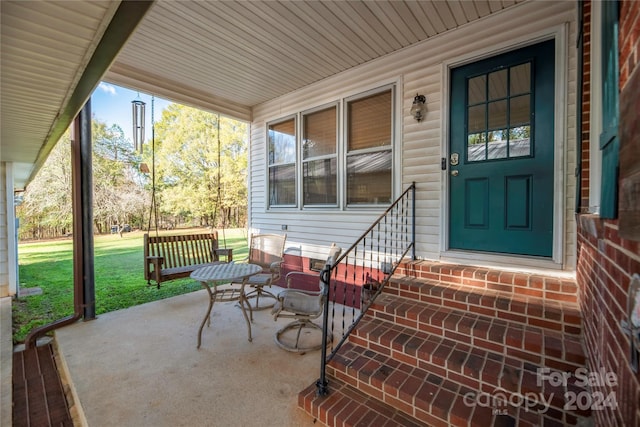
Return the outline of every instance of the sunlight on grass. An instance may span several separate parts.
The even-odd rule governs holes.
[[[14,342],[22,342],[30,331],[35,328],[73,314],[73,281],[72,240],[68,238],[54,241],[19,243],[19,276],[21,289],[39,287],[43,291],[42,295],[17,298],[13,303],[13,334]],[[147,286],[143,271],[143,232],[128,233],[94,236],[94,259],[96,315],[202,289],[200,284],[188,278],[166,282],[158,289],[154,286]],[[246,231],[241,229],[225,230],[226,247],[234,249],[234,260],[242,260],[248,253]],[[161,234],[170,234],[206,232],[206,228],[161,232]],[[220,247],[225,247],[221,231],[219,231]]]

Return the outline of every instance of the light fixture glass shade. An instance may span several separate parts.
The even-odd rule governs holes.
[[[412,106],[410,110],[412,117],[419,122],[423,119],[426,112],[426,104],[425,106],[426,98],[424,95],[416,95],[413,102]]]

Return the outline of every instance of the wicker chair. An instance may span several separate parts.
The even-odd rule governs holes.
[[[252,276],[247,280],[246,284],[254,289],[246,294],[249,301],[255,300],[255,303],[250,305],[252,310],[261,310],[273,307],[276,296],[265,289],[278,281],[281,276],[281,266],[284,260],[283,256],[286,239],[286,235],[268,234],[257,234],[251,236],[249,255],[246,262],[259,265],[263,268],[263,272],[256,275]],[[265,299],[270,297],[274,302],[266,305],[260,305],[260,298]]]
[[[279,293],[277,301],[272,311],[275,321],[279,318],[291,318],[296,319],[277,331],[275,335],[275,342],[282,349],[293,352],[305,352],[320,349],[322,345],[322,337],[317,344],[300,341],[301,332],[305,329],[317,330],[322,331],[322,327],[312,321],[322,315],[326,298],[326,291],[324,283],[319,279],[318,291],[308,291],[294,288],[294,282],[305,277],[319,278],[317,274],[301,272],[292,272],[286,275],[287,288]],[[341,248],[332,243],[326,265],[332,265],[341,253]],[[292,339],[285,340],[285,333],[296,330],[295,343],[291,344]]]

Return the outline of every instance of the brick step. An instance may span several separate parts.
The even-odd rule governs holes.
[[[397,267],[396,274],[414,278],[432,280],[444,284],[463,285],[476,288],[542,298],[546,301],[566,302],[577,303],[577,286],[574,279],[567,277],[559,277],[530,273],[503,271],[489,268],[450,264],[431,261],[422,260],[402,263]]]
[[[491,392],[499,387],[509,392],[540,392],[560,398],[566,390],[558,390],[551,382],[538,379],[538,368],[545,368],[552,372],[574,372],[579,368],[584,368],[584,363],[580,364],[559,361],[555,363],[535,363],[512,355],[499,353],[466,344],[440,336],[406,328],[384,321],[365,316],[349,339],[349,343],[371,351],[381,358],[391,358],[410,367],[430,372],[457,382],[476,390]],[[557,400],[558,408],[564,407],[564,402]],[[573,387],[575,377],[568,382]],[[542,383],[544,390],[537,386],[538,382]],[[333,360],[341,360],[337,355]],[[345,356],[341,350],[338,355]],[[344,371],[348,374],[353,371]]]
[[[554,330],[568,334],[581,335],[581,318],[579,306],[572,302],[561,302],[530,295],[523,291],[515,293],[507,292],[488,288],[476,287],[465,284],[442,283],[432,279],[398,275],[394,275],[385,288],[383,293],[405,297],[413,301],[420,301],[504,320],[515,321],[528,325]]]
[[[465,348],[459,344],[449,348],[446,341],[438,343],[437,337],[431,337],[426,341],[433,345],[429,360],[427,353],[421,355],[427,359],[418,366],[403,362],[394,355],[386,355],[350,342],[346,343],[326,368],[329,376],[366,394],[368,399],[376,399],[431,425],[486,425],[491,416],[499,414],[509,415],[519,426],[536,425],[575,425],[581,416],[589,416],[588,412],[572,413],[563,410],[565,392],[570,391],[577,393],[585,390],[575,384],[575,379],[569,379],[567,386],[559,386],[538,375],[537,367],[531,364],[491,353]]]
[[[426,427],[430,426],[377,399],[373,398],[341,381],[330,377],[330,393],[326,396],[317,396],[315,383],[309,386],[298,394],[298,405],[308,414],[321,424],[329,427],[378,426]]]
[[[418,331],[439,336],[480,349],[501,353],[540,365],[540,364],[562,370],[573,370],[584,365],[585,361],[583,347],[579,336],[564,334],[558,331],[536,326],[532,326],[515,321],[486,316],[434,304],[382,293],[371,305],[365,317],[355,330],[354,335],[361,338],[379,340],[382,331],[386,332],[390,324],[395,325],[393,331],[402,330],[402,338],[408,340]],[[414,337],[416,343],[420,342],[420,338]]]
[[[390,403],[386,403],[363,392],[338,378],[329,375],[329,394],[323,397],[317,396],[315,383],[299,393],[299,406],[321,424],[331,427],[372,426],[401,426],[406,427],[419,426],[442,427],[522,427],[545,426],[558,427],[577,424],[579,419],[566,413],[562,421],[557,420],[558,415],[553,409],[542,414],[531,408],[498,404],[496,410],[486,403],[474,404],[477,395],[473,390],[432,374],[423,383],[405,382],[399,392],[400,399],[388,398]],[[411,411],[411,415],[394,407],[399,402]],[[418,390],[417,394],[409,395],[406,390]],[[406,404],[403,399],[413,399]]]

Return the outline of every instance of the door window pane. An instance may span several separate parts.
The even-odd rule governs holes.
[[[498,71],[489,74],[489,99],[492,100],[504,98],[507,96],[507,77],[508,73],[506,69]]]
[[[467,86],[467,161],[471,162],[528,156],[532,156],[531,129],[531,62],[502,69],[469,79]]]
[[[498,101],[489,103],[489,113],[488,124],[489,129],[503,128],[507,127],[507,100]]]
[[[521,96],[515,97],[510,100],[510,125],[514,127],[522,125],[526,125],[530,123],[530,95]]]
[[[480,161],[486,159],[486,135],[485,131],[480,133],[472,134],[468,135],[468,148],[467,146],[468,161]]]
[[[473,133],[487,129],[486,128],[486,104],[470,107],[468,109],[468,132]]]
[[[531,90],[531,63],[526,63],[510,68],[510,92],[512,96],[524,93],[529,93]]]
[[[530,145],[530,126],[522,126],[509,129],[509,157],[518,157],[527,156],[531,155]]]
[[[498,159],[507,157],[507,133],[506,129],[504,130],[496,130],[488,132],[487,159]]]
[[[486,75],[479,76],[469,79],[468,84],[468,103],[471,105],[487,101],[486,100]]]

